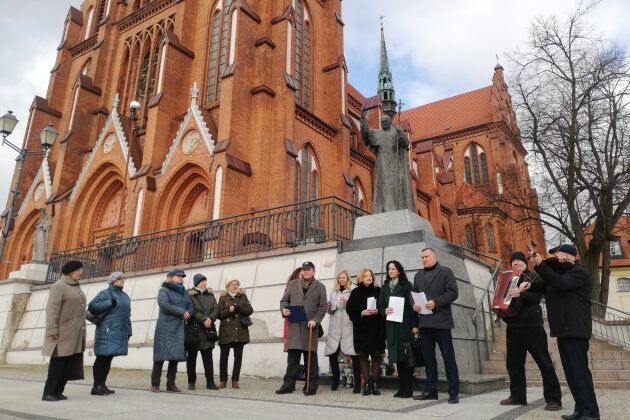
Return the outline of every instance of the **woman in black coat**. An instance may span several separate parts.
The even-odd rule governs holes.
[[[354,348],[358,355],[361,369],[361,373],[364,379],[363,395],[381,395],[378,386],[378,381],[380,377],[381,357],[385,349],[384,319],[378,309],[378,302],[380,295],[380,287],[376,286],[376,280],[372,269],[361,269],[357,277],[358,286],[351,293],[346,306],[346,310],[353,324]],[[372,309],[367,309],[369,298],[373,299]],[[370,377],[370,357],[372,361]]]

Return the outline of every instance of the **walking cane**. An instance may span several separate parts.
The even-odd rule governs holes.
[[[313,328],[309,326],[309,342],[308,346],[307,363],[306,384],[306,388],[305,392],[308,393],[309,391],[310,374],[311,356],[311,352],[312,338]]]

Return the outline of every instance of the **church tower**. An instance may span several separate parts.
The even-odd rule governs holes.
[[[396,113],[396,103],[393,79],[389,66],[386,46],[383,26],[381,22],[381,39],[380,62],[380,66],[378,78],[378,87],[377,91],[381,101],[383,112],[391,118],[393,118]]]

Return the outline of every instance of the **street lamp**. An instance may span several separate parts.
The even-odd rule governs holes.
[[[24,162],[27,156],[44,156],[52,146],[58,134],[55,128],[50,124],[41,131],[40,136],[43,151],[30,151],[25,148],[20,148],[7,139],[19,121],[9,110],[4,116],[0,118],[0,135],[2,135],[2,145],[8,146],[18,153],[17,164],[17,175],[16,182],[13,187],[11,199],[7,214],[7,219],[1,232],[0,239],[0,262],[2,259],[7,238],[13,226],[13,218],[15,205],[20,194],[19,189],[20,182],[23,170]]]

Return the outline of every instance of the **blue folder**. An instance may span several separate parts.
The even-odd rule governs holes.
[[[291,311],[291,315],[288,318],[289,322],[305,322],[307,321],[307,317],[306,315],[304,306],[300,305],[298,306],[290,306],[287,308]]]

